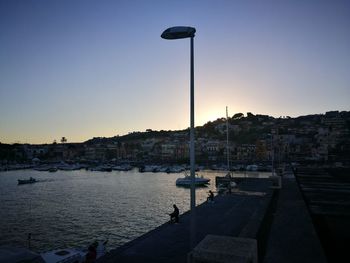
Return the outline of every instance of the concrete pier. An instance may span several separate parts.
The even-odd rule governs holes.
[[[292,263],[296,262],[303,263],[316,262],[320,263],[327,262],[324,252],[312,222],[312,220],[293,173],[289,172],[284,174],[282,178],[282,188],[276,201],[276,206],[271,223],[271,227],[266,244],[266,254],[264,258],[264,263],[277,263],[281,262],[288,263]]]
[[[342,262],[344,258],[348,258],[350,246],[350,168],[333,168],[311,167],[299,167],[296,172],[296,176],[299,187],[309,211],[314,225],[321,242],[325,250],[325,253],[329,262]]]
[[[231,194],[216,196],[213,203],[204,203],[196,207],[196,244],[200,243],[207,235],[235,237],[241,239],[257,240],[258,262],[325,262],[323,251],[310,219],[306,208],[292,175],[288,174],[282,181],[282,189],[275,189],[270,179],[255,179],[249,178],[241,181],[237,190],[233,190]],[[187,262],[189,253],[193,250],[190,246],[190,213],[188,212],[180,216],[180,224],[174,224],[166,223],[134,240],[122,246],[111,251],[97,262],[101,263],[124,262]]]

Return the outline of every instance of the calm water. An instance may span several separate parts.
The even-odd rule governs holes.
[[[0,172],[0,245],[9,244],[23,247],[27,245],[27,234],[32,233],[31,248],[38,252],[65,247],[84,247],[97,238],[109,238],[109,248],[115,248],[143,234],[168,221],[168,213],[172,212],[172,206],[175,202],[182,213],[188,210],[190,205],[189,198],[190,194],[189,189],[174,186],[176,179],[184,174],[148,173],[140,173],[136,170],[125,172],[115,171],[111,172],[73,171],[58,171],[53,173],[30,170]],[[197,204],[204,202],[210,189],[215,190],[215,175],[223,175],[216,172],[203,171],[199,173],[211,179],[211,184],[205,188],[197,188],[196,193]],[[17,185],[17,179],[27,179],[31,176],[40,181],[36,184]]]

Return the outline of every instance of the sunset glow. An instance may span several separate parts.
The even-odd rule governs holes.
[[[199,125],[225,116],[225,107],[229,106],[229,114],[250,112],[275,116],[295,116],[322,113],[331,110],[349,110],[350,92],[350,51],[350,5],[348,1],[282,1],[189,1],[119,1],[55,1],[30,0],[26,1],[0,1],[0,143],[49,143],[64,136],[71,142],[80,142],[95,137],[108,137],[148,129],[179,130],[189,127],[189,44],[187,40],[165,41],[160,38],[161,32],[170,26],[185,25],[196,27],[195,50],[195,124]]]

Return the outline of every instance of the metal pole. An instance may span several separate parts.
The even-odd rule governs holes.
[[[273,137],[273,133],[271,133],[271,144],[272,158],[271,157],[272,161],[272,177],[274,174],[274,150]]]
[[[227,141],[227,166],[228,172],[231,178],[230,168],[229,161],[229,137],[228,122],[228,108],[226,105],[226,125]]]
[[[28,248],[30,251],[31,247],[31,233],[28,233],[27,239],[28,241]]]
[[[195,207],[196,203],[195,198],[195,146],[194,139],[195,141],[194,126],[194,37],[191,37],[190,64],[190,121],[190,160],[191,174],[190,205],[191,212],[190,233],[190,245],[192,249],[195,244],[195,231],[196,233],[195,221],[196,217],[195,212]]]

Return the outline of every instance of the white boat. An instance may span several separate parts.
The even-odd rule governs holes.
[[[117,165],[112,167],[113,170],[122,171],[128,171],[132,169],[132,166],[128,164],[124,164],[122,165]]]
[[[60,170],[68,171],[79,170],[82,168],[79,164],[68,164],[64,162],[62,162],[56,167]]]
[[[166,172],[171,173],[179,173],[184,171],[186,169],[182,166],[176,165],[171,167],[170,167],[168,171]]]
[[[185,174],[185,177],[179,178],[176,181],[176,185],[179,186],[188,186],[188,188],[191,184],[191,179],[190,175]],[[206,186],[210,181],[210,179],[206,178],[202,177],[204,176],[198,177],[200,176],[195,176],[195,186]]]
[[[258,166],[254,164],[250,164],[252,165],[247,165],[246,167],[246,171],[258,171]]]
[[[231,189],[238,186],[237,185],[235,181],[234,183],[232,176],[230,166],[230,158],[229,154],[230,150],[229,143],[229,132],[228,113],[228,108],[226,105],[226,148],[227,162],[227,166],[225,167],[222,166],[223,170],[227,170],[227,174],[223,177],[224,176],[217,176],[216,179],[216,186],[219,193],[223,193],[230,190]]]
[[[59,249],[46,252],[42,253],[40,253],[41,258],[43,259],[45,263],[77,263],[75,262],[81,263],[85,262],[86,256],[89,250],[83,249],[67,248],[69,249]],[[96,259],[100,258],[102,256],[106,253],[106,245],[108,241],[95,241],[91,246],[95,247],[96,255]]]
[[[156,172],[158,171],[160,167],[156,165],[146,165],[144,166],[140,168],[139,167],[139,172]]]

